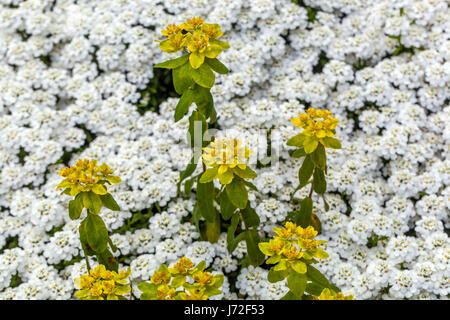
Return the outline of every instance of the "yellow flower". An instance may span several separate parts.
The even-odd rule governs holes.
[[[163,271],[157,271],[159,270],[155,271],[153,276],[151,278],[152,283],[159,284],[165,284],[170,282],[171,277],[170,273]]]
[[[195,30],[199,27],[204,23],[204,19],[203,19],[200,17],[195,17],[188,20],[180,25],[180,28],[185,30],[187,31],[191,31]]]
[[[308,154],[314,152],[320,142],[325,147],[329,147],[339,149],[341,145],[337,139],[332,138],[335,134],[335,129],[338,124],[338,119],[333,117],[330,111],[326,110],[317,110],[313,108],[307,109],[305,114],[299,114],[299,117],[295,117],[290,120],[296,126],[304,129],[303,132],[288,141],[288,145],[299,147],[303,147],[305,152]]]
[[[162,30],[161,33],[166,36],[171,36],[169,35],[175,34],[181,32],[182,29],[178,26],[174,24],[170,24],[165,28],[167,29]]]
[[[351,295],[346,296],[342,293],[337,293],[332,290],[328,288],[325,288],[321,293],[318,298],[318,300],[354,300],[354,297]]]
[[[252,152],[249,148],[240,146],[243,142],[237,139],[233,139],[231,140],[221,140],[213,142],[207,147],[203,149],[202,159],[205,165],[212,168],[205,171],[200,180],[203,183],[209,182],[217,178],[218,178],[221,184],[230,184],[232,181],[235,174],[245,179],[254,178],[257,176],[255,172],[249,168],[246,164],[252,153]]]
[[[258,245],[261,252],[270,257],[266,262],[268,264],[276,264],[275,269],[277,271],[291,269],[298,273],[306,273],[306,265],[305,261],[310,260],[313,258],[324,259],[328,257],[327,253],[318,247],[327,242],[323,240],[312,240],[317,235],[317,231],[311,226],[303,228],[291,222],[286,222],[283,228],[273,228],[276,236],[268,242],[260,242]]]
[[[150,279],[150,283],[146,282],[139,283],[138,288],[142,291],[141,300],[205,300],[212,296],[222,293],[219,289],[223,284],[224,276],[220,274],[214,275],[204,270],[206,263],[202,260],[195,268],[191,260],[183,256],[173,267],[168,268],[163,263]],[[188,277],[192,278],[189,281],[185,281]]]
[[[87,192],[91,191],[100,195],[105,195],[107,192],[106,188],[103,183],[118,183],[121,181],[120,177],[112,175],[113,171],[107,164],[104,164],[97,166],[97,160],[79,159],[75,165],[68,168],[61,169],[59,175],[65,178],[57,187],[57,189],[66,189],[67,193],[74,196],[81,192]]]
[[[185,257],[183,257],[172,267],[174,268],[169,268],[169,270],[172,274],[176,274],[179,273],[183,275],[186,275],[193,266],[194,268],[194,265],[191,260]]]
[[[159,46],[162,51],[170,53],[185,50],[189,52],[189,61],[192,68],[197,69],[204,63],[205,57],[213,59],[217,57],[223,50],[229,48],[229,44],[223,41],[216,40],[223,35],[223,33],[218,24],[205,24],[203,19],[199,17],[195,17],[177,26],[173,24],[167,26],[167,28],[160,32],[169,38],[161,41],[157,40],[156,41],[160,42]]]
[[[160,42],[159,46],[162,51],[170,53],[181,51],[182,51],[184,46],[186,42],[186,36],[180,32],[178,33],[172,34],[168,36],[168,39],[161,41]]]
[[[106,299],[111,300],[117,300],[121,296],[129,292],[131,289],[128,283],[127,279],[131,273],[130,267],[125,273],[123,270],[118,274],[114,271],[106,270],[105,266],[100,264],[94,270],[90,270],[88,275],[82,275],[81,277],[74,280],[74,284],[80,290],[75,293],[75,297],[85,300],[93,300],[91,299],[102,300]]]

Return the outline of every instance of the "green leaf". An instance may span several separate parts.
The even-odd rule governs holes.
[[[234,173],[242,178],[247,179],[253,179],[257,177],[257,176],[256,172],[251,169],[250,167],[246,166],[247,167],[243,170],[236,166],[236,167],[232,169],[233,173]]]
[[[79,228],[79,232],[80,240],[83,250],[85,251],[86,255],[91,256],[95,254],[95,253],[90,247],[87,238],[86,224],[87,218],[85,218],[80,224]]]
[[[154,67],[155,68],[163,68],[172,69],[177,68],[183,65],[188,62],[189,58],[189,55],[187,54],[183,55],[183,56],[173,59],[160,63],[156,64]]]
[[[186,63],[186,64],[172,70],[173,78],[173,84],[176,92],[181,95],[182,94],[191,86],[194,84],[191,74],[191,70],[193,70],[190,65],[191,64]]]
[[[219,168],[218,166],[213,168],[208,168],[207,170],[203,172],[202,176],[200,178],[199,182],[202,183],[207,183],[213,181],[217,176],[218,168]]]
[[[199,212],[201,216],[205,218],[209,222],[214,222],[215,216],[216,214],[216,210],[213,204],[213,200],[215,195],[214,185],[212,181],[207,183],[197,183],[197,200]]]
[[[191,143],[191,147],[198,148],[199,153],[194,153],[193,159],[194,158],[201,155],[201,149],[203,145],[208,143],[202,140],[205,132],[208,128],[205,117],[203,114],[195,110],[189,118],[189,130],[188,128],[189,137],[188,141],[192,142]],[[195,123],[201,123],[201,129],[199,125],[196,128]],[[189,166],[193,166],[192,162]],[[202,144],[198,144],[199,141]],[[196,167],[196,163],[194,169],[194,171]]]
[[[86,231],[87,241],[90,247],[97,253],[103,252],[107,249],[108,237],[108,232],[105,224],[100,216],[92,214],[88,214],[86,221],[85,229]]]
[[[113,252],[116,252],[118,249],[114,244],[109,236],[108,237],[108,243],[110,247]]]
[[[301,298],[303,295],[306,288],[307,282],[307,277],[305,274],[301,274],[296,272],[291,272],[287,278],[287,285],[290,290],[297,298]]]
[[[214,111],[215,113],[214,106],[213,98],[212,96],[209,89],[203,87],[198,85],[195,85],[194,89],[194,102],[195,102],[197,106],[199,111],[207,118],[213,115]]]
[[[184,185],[184,193],[187,197],[189,195],[192,189],[193,185],[195,181],[198,176],[196,176],[192,178],[187,180],[186,181]]]
[[[189,56],[190,65],[191,65],[194,70],[199,68],[203,63],[205,58],[205,55],[202,53],[196,52],[192,52]]]
[[[326,166],[326,155],[324,146],[321,144],[319,144],[317,148],[315,150],[311,155],[311,159],[315,166],[321,169],[321,170],[325,170]]]
[[[219,214],[215,208],[214,209],[214,218],[212,222],[206,221],[205,225],[206,229],[206,240],[210,242],[210,243],[214,243],[217,242],[220,236],[221,230],[221,222]]]
[[[299,148],[303,146],[303,142],[305,141],[306,137],[303,133],[300,133],[293,137],[288,140],[286,144],[289,146],[299,147]]]
[[[101,209],[102,205],[102,201],[99,195],[96,194],[92,192],[82,192],[81,195],[83,206],[87,208],[92,214],[98,214]]]
[[[238,225],[240,221],[240,218],[238,214],[234,214],[231,219],[231,223],[227,231],[227,248],[229,253],[233,252],[237,245],[234,235],[236,231]]]
[[[140,282],[138,285],[138,289],[143,292],[145,293],[149,293],[156,294],[158,285],[155,284],[147,282],[143,281],[145,282]]]
[[[307,265],[303,262],[299,260],[297,260],[292,263],[292,267],[295,271],[297,273],[301,274],[305,274],[307,271]]]
[[[303,147],[302,147],[298,149],[293,152],[291,156],[295,158],[299,158],[305,156],[306,156],[306,152],[305,152]]]
[[[196,161],[197,159],[194,155],[185,169],[186,170],[181,171],[180,174],[180,182],[184,180],[188,177],[192,175],[192,174],[195,170],[197,166],[198,165]]]
[[[250,207],[251,206],[247,204],[246,208],[240,211],[245,224],[248,228],[253,227],[258,227],[260,223],[260,220],[258,215],[254,209]]]
[[[227,195],[226,192],[222,192],[220,195],[219,199],[220,205],[220,209],[222,216],[224,220],[229,220],[232,216],[236,209],[236,207],[232,204]]]
[[[329,205],[327,201],[326,202],[326,198],[324,194],[323,193],[322,197],[324,204],[324,208],[327,213],[329,210]]]
[[[119,266],[117,261],[114,257],[112,253],[107,249],[105,249],[105,250],[96,254],[99,264],[101,264],[105,265],[106,269],[118,272],[118,266]]]
[[[307,136],[304,141],[303,144],[304,149],[307,154],[309,154],[311,153],[317,148],[319,141],[315,136]]]
[[[244,180],[243,179],[244,184],[251,189],[255,191],[258,191],[257,187],[252,183],[248,181]]]
[[[337,287],[329,282],[323,274],[317,269],[311,265],[307,265],[307,272],[306,274],[309,280],[318,284],[324,287],[325,288],[329,288],[335,291],[336,292],[340,292],[341,290]]]
[[[183,118],[188,112],[191,105],[194,101],[193,94],[193,90],[189,89],[188,89],[186,90],[185,90],[178,102],[176,108],[174,117],[175,121],[176,122],[177,122]]]
[[[316,167],[314,171],[313,180],[314,178],[314,191],[319,194],[324,194],[326,190],[326,182],[324,174],[324,171]]]
[[[276,271],[271,268],[268,273],[268,278],[267,278],[269,282],[274,283],[278,282],[283,280],[288,276],[289,272],[288,270]]]
[[[312,209],[313,205],[312,204],[312,199],[309,197],[305,197],[301,202],[301,207],[295,221],[296,224],[304,228],[305,228],[311,224]]]
[[[218,176],[220,184],[225,185],[227,185],[231,183],[234,177],[233,173],[229,170],[227,170],[227,171]]]
[[[220,74],[225,74],[229,73],[229,71],[227,67],[221,62],[216,58],[210,59],[212,58],[205,58],[206,63],[216,72]]]
[[[310,294],[315,296],[319,296],[324,288],[324,287],[317,283],[313,282],[308,282],[310,283],[307,283],[305,291],[306,292]]]
[[[205,88],[211,88],[214,84],[215,80],[215,76],[213,71],[211,69],[207,64],[203,64],[197,69],[192,69],[192,78],[194,82],[201,86]]]
[[[81,198],[81,194],[78,194],[75,198],[74,200],[69,201],[69,217],[73,220],[75,220],[79,218],[81,214],[83,207],[82,199]]]
[[[298,300],[299,298],[291,291],[289,291],[286,295],[281,298],[280,300]]]
[[[233,205],[240,209],[242,209],[246,208],[248,199],[248,193],[245,185],[242,181],[242,180],[235,178],[231,183],[226,185],[225,189],[228,197],[230,201],[231,201]]]
[[[312,163],[311,159],[309,155],[305,157],[305,158],[302,165],[299,170],[299,179],[300,185],[306,185],[308,182],[312,174],[313,174],[314,166],[313,161]]]
[[[337,149],[341,149],[341,144],[339,140],[335,138],[330,137],[326,137],[326,138],[321,139],[321,142],[325,147],[330,148]]]
[[[260,240],[258,233],[255,229],[250,229],[252,230],[246,230],[245,233],[246,234],[245,239],[246,237],[247,250],[249,261],[251,265],[257,266],[261,265],[264,261],[265,260],[265,256],[260,250],[258,246],[258,244]]]
[[[106,195],[100,195],[100,198],[104,206],[109,209],[113,211],[120,211],[120,207],[119,206],[111,194],[107,193]]]

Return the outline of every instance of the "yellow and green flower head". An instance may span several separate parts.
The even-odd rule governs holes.
[[[182,257],[173,267],[169,268],[163,263],[150,279],[150,283],[146,282],[139,283],[138,288],[143,292],[140,299],[145,300],[205,300],[212,296],[217,295],[222,291],[218,289],[222,286],[224,278],[222,274],[214,275],[208,272],[204,271],[206,264],[203,260],[196,267],[189,258]]]
[[[63,188],[66,189],[67,193],[74,196],[81,192],[87,192],[91,191],[100,195],[105,195],[107,191],[103,184],[107,181],[110,183],[118,183],[121,181],[120,177],[112,175],[113,171],[107,164],[104,164],[97,166],[97,160],[79,159],[75,165],[68,168],[61,169],[59,175],[65,178],[57,187],[59,189]]]
[[[75,297],[76,297],[82,300],[117,300],[122,296],[131,290],[127,278],[131,275],[131,270],[129,267],[127,271],[122,270],[119,274],[114,271],[106,270],[105,265],[99,264],[94,270],[90,270],[89,274],[80,276],[81,277],[74,280],[75,286],[80,290],[75,293]]]
[[[216,58],[224,49],[228,49],[230,47],[228,43],[223,41],[218,40],[223,34],[218,24],[205,24],[203,19],[199,17],[195,17],[178,25],[171,24],[161,31],[161,33],[168,38],[159,42],[160,42],[159,46],[162,51],[170,53],[186,50],[189,54],[189,60],[192,68],[197,69],[204,63],[205,57],[210,58]]]
[[[355,300],[353,296],[351,295],[346,296],[342,293],[341,292],[337,293],[332,290],[328,288],[325,288],[321,293],[317,299],[320,300]]]
[[[304,129],[303,132],[291,139],[295,146],[302,147],[302,145],[307,154],[312,153],[317,147],[320,142],[324,147],[335,148],[340,148],[340,142],[336,139],[332,138],[335,134],[335,129],[338,124],[338,119],[333,117],[330,111],[311,108],[307,109],[305,114],[299,114],[299,117],[295,117],[290,120],[296,126]]]
[[[242,146],[242,141],[237,139],[233,139],[229,140],[221,140],[213,142],[207,147],[203,149],[202,159],[205,165],[212,168],[206,169],[199,182],[206,183],[218,178],[221,184],[225,185],[231,183],[235,174],[236,175],[245,179],[251,179],[257,177],[256,173],[247,166],[248,160],[252,154],[252,151],[248,148]]]
[[[323,240],[312,240],[317,235],[317,231],[311,226],[303,228],[291,222],[287,222],[283,228],[273,228],[276,236],[268,242],[263,242],[259,243],[260,250],[266,255],[270,257],[266,262],[268,264],[275,264],[274,271],[293,270],[298,273],[304,274],[307,269],[307,263],[311,263],[314,258],[320,259],[324,259],[328,258],[328,254],[323,250],[319,246],[327,242]]]

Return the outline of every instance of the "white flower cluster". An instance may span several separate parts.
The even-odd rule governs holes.
[[[242,134],[262,162],[269,145],[279,160],[256,170],[259,176],[253,181],[260,191],[249,193],[249,200],[261,219],[261,235],[271,237],[270,231],[298,207],[291,201],[301,161],[291,159],[285,141],[299,131],[288,121],[309,106],[329,109],[339,120],[336,137],[343,142],[343,150],[328,150],[328,213],[321,204],[313,209],[322,222],[321,238],[327,240],[330,257],[318,266],[345,293],[360,299],[445,299],[450,293],[449,243],[450,177],[450,111],[449,102],[450,58],[450,10],[446,1],[434,0],[371,1],[363,0],[304,0],[310,11],[288,0],[93,0],[87,1],[65,0],[0,0],[0,299],[69,299],[73,293],[73,279],[87,271],[78,239],[78,221],[70,221],[67,211],[68,197],[57,192],[58,170],[80,158],[97,159],[110,165],[123,181],[109,188],[123,211],[111,212],[105,208],[101,213],[119,250],[117,257],[124,266],[131,266],[133,284],[148,279],[161,263],[172,264],[184,254],[196,263],[204,259],[215,272],[225,273],[224,298],[280,299],[287,291],[284,281],[273,285],[267,281],[267,269],[240,266],[247,249],[242,241],[232,254],[228,253],[225,232],[215,244],[201,240],[191,216],[195,195],[186,200],[176,196],[179,174],[192,156],[184,137],[188,126],[186,118],[174,124],[173,114],[178,98],[169,98],[154,111],[139,112],[142,96],[154,74],[153,65],[170,58],[155,42],[166,25],[180,22],[195,16],[203,16],[207,22],[220,24],[231,47],[219,56],[232,73],[217,76],[213,92],[221,134]],[[270,130],[271,143],[254,138]],[[230,292],[228,277],[234,277],[236,292]],[[300,190],[295,196],[300,199],[309,190]],[[159,94],[150,91],[150,98]]]

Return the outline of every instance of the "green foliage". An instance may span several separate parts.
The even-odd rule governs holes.
[[[192,78],[194,82],[201,86],[209,89],[213,86],[215,81],[215,77],[214,73],[208,65],[209,64],[203,64],[197,69],[192,69]]]
[[[216,58],[210,59],[212,58],[205,58],[205,62],[216,72],[220,74],[225,74],[229,73],[229,71],[227,67],[223,64]]]
[[[311,159],[312,158],[308,155],[307,155],[304,160],[302,165],[299,170],[299,184],[303,186],[307,184],[314,171],[314,164]]]
[[[159,68],[174,69],[179,67],[187,63],[189,58],[189,55],[186,54],[182,56],[177,58],[166,61],[155,65],[154,68]]]
[[[248,193],[245,185],[241,179],[239,179],[235,178],[230,184],[226,185],[225,189],[228,197],[232,204],[236,207],[240,209],[245,209],[247,205],[248,197]]]
[[[295,223],[305,228],[311,224],[312,210],[313,205],[312,203],[312,199],[309,197],[305,197],[301,202],[301,207],[299,212],[295,219]]]
[[[177,122],[183,118],[189,110],[189,108],[194,101],[194,94],[192,89],[188,89],[186,90],[185,90],[180,99],[176,107],[175,113],[174,118],[175,116],[175,122]]]

